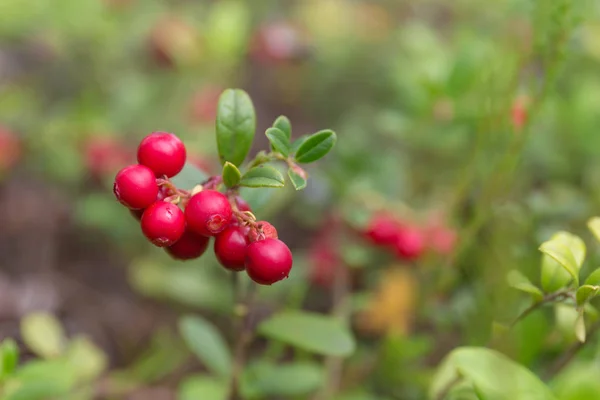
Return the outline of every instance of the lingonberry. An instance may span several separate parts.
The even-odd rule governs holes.
[[[164,186],[160,186],[158,192],[156,199],[156,201],[161,201],[165,199],[165,198],[169,196],[168,191],[168,189]],[[143,209],[138,209],[134,210],[130,210],[131,214],[139,221],[141,221],[141,219],[145,210]]]
[[[248,234],[250,242],[254,242],[267,239],[278,239],[278,233],[276,229],[273,225],[268,222],[264,221],[256,221],[256,228],[252,228]]]
[[[366,230],[366,235],[374,244],[384,246],[395,244],[400,227],[399,223],[391,216],[384,214],[378,214],[371,219]]]
[[[314,245],[309,254],[310,265],[309,274],[309,280],[314,284],[327,288],[332,286],[334,282],[337,270],[340,264],[340,258],[330,243],[324,242],[319,242]]]
[[[188,226],[192,231],[205,236],[214,236],[224,230],[229,224],[232,218],[232,209],[227,197],[218,191],[210,190],[203,190],[190,198],[185,210],[185,216]]]
[[[229,270],[240,271],[244,269],[246,253],[246,249],[249,243],[246,233],[246,228],[232,225],[216,236],[214,244],[214,250],[217,258],[221,265]]]
[[[452,253],[456,245],[457,239],[457,235],[456,231],[449,227],[445,226],[435,226],[430,229],[429,234],[428,242],[430,248],[435,252],[442,255],[448,255]]]
[[[186,159],[186,150],[184,144],[178,137],[171,133],[163,132],[155,132],[143,139],[138,148],[137,158],[139,163],[148,167],[158,176],[164,176],[171,177],[176,175],[183,169]]]
[[[189,260],[197,258],[203,255],[207,248],[210,240],[208,237],[197,234],[188,230],[186,230],[179,240],[174,244],[165,248],[166,252],[171,255],[174,259],[183,260]]]
[[[153,204],[156,200],[159,191],[155,176],[152,170],[145,166],[141,165],[132,165],[122,169],[117,173],[113,187],[113,191],[117,199],[124,205],[131,209],[143,209]]]
[[[246,250],[246,255],[245,264],[246,270],[251,279],[260,284],[266,285],[270,285],[287,277],[292,267],[293,262],[292,253],[285,243],[277,239],[268,238],[268,239],[257,241],[249,245]]]
[[[163,201],[157,201],[145,210],[141,220],[141,227],[144,234],[153,244],[159,247],[164,247],[173,245],[182,237],[185,231],[185,218],[183,213],[179,207],[171,203]]]
[[[425,240],[423,231],[417,227],[407,226],[401,228],[397,235],[395,246],[396,253],[399,258],[406,260],[415,260],[422,254],[425,248]]]

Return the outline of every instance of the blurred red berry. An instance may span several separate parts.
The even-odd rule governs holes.
[[[215,237],[214,250],[217,258],[221,265],[227,269],[235,271],[240,271],[244,269],[246,253],[246,249],[249,243],[246,233],[246,229],[244,227],[234,226],[230,226]]]
[[[250,242],[254,242],[267,239],[278,239],[278,233],[276,229],[273,225],[268,222],[264,221],[256,221],[256,229],[251,227],[249,234],[248,234]]]
[[[21,142],[15,133],[14,133],[6,127],[0,126],[0,172],[8,170],[18,163],[22,155],[22,149]]]
[[[381,246],[395,245],[398,233],[401,228],[400,224],[392,216],[384,214],[378,214],[373,217],[366,228],[366,235],[372,243]]]
[[[206,123],[214,123],[216,118],[219,98],[224,89],[216,86],[207,86],[195,93],[192,99],[191,104],[190,116],[193,122]]]
[[[425,249],[425,238],[424,233],[420,228],[412,226],[401,227],[396,238],[395,247],[397,256],[401,259],[412,261],[420,257]]]
[[[294,25],[284,21],[264,25],[256,32],[252,40],[251,49],[251,55],[256,61],[267,64],[291,62],[303,58],[307,53],[307,47],[303,36],[300,30]]]
[[[175,259],[180,260],[189,260],[198,258],[204,254],[208,246],[210,239],[205,236],[199,235],[186,229],[184,233],[181,237],[175,244],[165,248],[165,251]]]
[[[217,191],[211,190],[204,190],[191,197],[186,207],[185,212],[186,220],[190,230],[205,236],[214,236],[224,230],[229,224],[232,218],[232,211],[231,206],[226,196]]]
[[[171,203],[159,200],[145,210],[141,220],[141,227],[144,234],[153,244],[159,247],[164,247],[173,245],[182,237],[185,231],[185,218],[183,213],[179,207]]]
[[[171,133],[161,132],[156,132],[149,135],[143,139],[138,148],[137,158],[139,163],[148,167],[159,177],[163,176],[172,177],[178,174],[183,168],[186,161],[186,150],[182,141],[175,135]]]
[[[455,248],[457,241],[458,237],[456,231],[448,227],[442,226],[438,226],[429,230],[429,246],[433,251],[442,255],[447,255],[452,254]]]
[[[340,260],[338,255],[334,249],[329,243],[316,243],[314,247],[310,250],[309,257],[310,261],[309,278],[310,282],[317,285],[327,288],[332,286],[335,280],[337,268],[339,268]]]
[[[268,238],[263,240],[252,243],[247,247],[245,264],[246,270],[251,279],[260,284],[269,285],[281,280],[287,278],[292,267],[293,261],[292,253],[285,243],[277,239]]]
[[[528,117],[528,112],[527,108],[528,104],[528,98],[523,96],[517,98],[513,104],[511,112],[512,122],[513,126],[516,131],[520,131],[525,125],[527,121]]]
[[[156,200],[159,191],[155,176],[152,170],[145,166],[141,165],[132,165],[122,169],[117,173],[113,187],[113,191],[117,199],[124,205],[131,209],[143,209],[153,204]]]
[[[101,178],[119,169],[122,165],[129,164],[134,158],[132,153],[129,149],[116,139],[108,137],[90,137],[84,144],[84,158],[87,169],[91,175]]]

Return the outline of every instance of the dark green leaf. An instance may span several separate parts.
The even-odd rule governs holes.
[[[300,147],[310,136],[311,135],[302,135],[293,142],[291,146],[291,153],[296,153]]]
[[[296,160],[301,163],[308,163],[313,162],[325,156],[334,146],[337,138],[334,132],[330,130],[323,130],[312,135],[305,140],[300,146],[296,152],[295,157]]]
[[[253,104],[249,96],[245,91],[238,89],[227,89],[221,96],[219,100],[216,124],[217,144],[220,158],[222,164],[228,161],[237,166],[242,164],[251,148],[256,128],[256,118]]]
[[[300,190],[304,189],[307,185],[307,181],[301,176],[292,169],[290,169],[292,168],[288,169],[288,175],[293,185],[296,190]]]
[[[178,392],[178,400],[198,400],[202,399],[213,400],[225,400],[228,392],[228,383],[225,381],[221,381],[212,377],[199,375],[187,378],[180,384]]]
[[[345,357],[353,353],[355,348],[355,341],[349,329],[334,318],[319,314],[297,311],[281,312],[261,323],[258,330],[261,335],[319,354]]]
[[[284,186],[284,179],[280,172],[272,167],[268,166],[259,166],[252,169],[244,174],[240,182],[240,186],[251,187],[255,188],[258,187],[270,187],[275,188]]]
[[[190,349],[208,369],[219,376],[226,377],[231,373],[231,356],[226,343],[219,331],[208,321],[199,317],[191,316],[184,316],[179,321],[179,330],[186,343]]]
[[[526,368],[518,364],[499,352],[490,349],[482,348],[465,347],[453,350],[445,359],[434,378],[430,391],[430,398],[435,399],[453,382],[460,376],[463,380],[471,384],[482,399],[507,400],[557,400],[549,388],[534,374]]]
[[[526,293],[532,296],[534,301],[541,301],[544,295],[541,289],[540,289],[531,283],[528,278],[523,275],[519,270],[513,270],[508,273],[507,279],[510,286],[516,289]]]
[[[288,144],[289,143],[291,139],[292,132],[292,128],[290,120],[285,116],[282,115],[277,118],[273,124],[273,127],[280,129],[286,136]]]
[[[582,307],[584,304],[597,295],[600,290],[600,286],[587,285],[583,285],[577,289],[576,296],[577,307]]]
[[[10,339],[5,339],[0,346],[0,363],[0,378],[5,377],[13,373],[18,363],[19,354],[19,350],[14,340]]]
[[[243,391],[246,396],[250,398],[280,397],[289,398],[300,396],[304,397],[319,388],[323,381],[324,375],[323,368],[318,364],[310,362],[301,362],[281,365],[263,362],[251,366],[246,371],[243,377]]]
[[[268,128],[265,133],[271,144],[272,148],[276,151],[280,153],[285,157],[289,156],[290,149],[290,145],[289,140],[286,135],[283,131],[277,128]]]
[[[233,187],[239,184],[241,177],[241,173],[237,167],[233,163],[227,162],[223,165],[222,177],[224,184],[228,187]]]

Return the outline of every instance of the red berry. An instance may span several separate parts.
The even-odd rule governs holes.
[[[366,235],[374,244],[383,246],[392,245],[395,243],[400,229],[400,224],[389,215],[381,214],[373,217],[371,221],[370,221],[366,230]]]
[[[156,201],[161,201],[168,197],[168,191],[166,187],[164,186],[160,186],[159,189],[156,199]],[[146,209],[138,209],[134,210],[130,210],[131,214],[139,221],[141,221],[141,219],[145,210]]]
[[[189,260],[197,258],[203,255],[207,248],[209,243],[209,238],[205,236],[199,235],[188,230],[186,230],[182,237],[174,244],[164,249],[175,259],[182,260]]]
[[[0,125],[0,173],[8,170],[14,166],[21,159],[22,147],[21,142],[14,132]]]
[[[117,173],[113,187],[113,191],[117,199],[124,205],[131,209],[143,209],[153,204],[156,200],[159,191],[155,176],[152,170],[145,166],[141,165],[132,165],[122,169]]]
[[[429,233],[429,245],[432,250],[440,254],[444,255],[448,255],[452,253],[456,245],[457,239],[457,235],[456,231],[448,227],[444,226],[439,226],[431,229]]]
[[[278,233],[275,227],[268,222],[264,221],[257,221],[257,229],[251,229],[249,233],[249,238],[250,242],[254,242],[263,240],[268,239],[278,239]]]
[[[246,233],[246,229],[244,227],[234,226],[230,226],[215,237],[214,249],[217,259],[225,268],[236,271],[240,271],[244,269],[246,253],[246,249],[249,243]]]
[[[269,285],[288,277],[290,271],[293,263],[292,253],[285,243],[277,239],[268,238],[263,240],[252,243],[247,247],[245,264],[246,270],[251,279],[260,284]]]
[[[185,215],[188,226],[192,231],[205,236],[214,236],[224,230],[229,224],[232,218],[232,210],[227,197],[218,191],[210,190],[203,190],[190,198],[185,210]]]
[[[395,245],[396,252],[399,258],[407,260],[415,260],[422,254],[425,248],[425,240],[423,232],[419,229],[415,227],[404,227],[398,233]]]
[[[185,218],[183,213],[179,207],[171,203],[162,201],[158,201],[145,210],[141,220],[141,227],[144,234],[152,243],[159,247],[164,247],[173,245],[181,238],[185,231]]]
[[[312,283],[327,288],[332,286],[335,280],[337,270],[340,266],[340,260],[338,255],[330,243],[325,242],[316,243],[310,251],[309,255],[310,263],[309,278]]]
[[[186,150],[184,144],[178,137],[171,133],[161,132],[155,132],[143,139],[138,148],[137,158],[139,163],[148,167],[158,176],[164,176],[171,177],[177,175],[183,168],[186,161]]]

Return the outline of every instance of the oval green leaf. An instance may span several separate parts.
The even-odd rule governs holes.
[[[284,186],[284,178],[280,172],[272,167],[268,166],[260,166],[251,169],[243,175],[239,184],[241,186],[256,188],[257,187],[267,187],[276,188]]]
[[[15,341],[11,339],[5,339],[0,346],[0,379],[8,376],[14,372],[18,363],[19,355],[19,349]]]
[[[585,256],[585,246],[579,237],[566,232],[559,232],[550,240],[542,244],[539,249],[541,251],[559,263],[571,276],[576,285],[579,283],[579,271],[584,260]]]
[[[542,300],[544,296],[543,291],[531,283],[527,277],[523,275],[519,270],[513,270],[508,273],[507,278],[509,286],[528,294],[532,296],[533,300],[537,302]]]
[[[294,141],[291,145],[291,153],[296,153],[300,147],[309,137],[309,135],[302,135]]]
[[[300,163],[308,163],[313,162],[325,156],[333,147],[337,139],[335,132],[328,130],[323,130],[310,136],[301,144],[296,152],[295,159]]]
[[[223,167],[222,174],[223,183],[228,187],[233,187],[239,184],[241,177],[241,173],[237,167],[233,164],[229,162],[225,162]]]
[[[314,313],[295,311],[278,313],[260,324],[258,331],[263,336],[284,342],[291,345],[318,354],[345,357],[353,353],[355,349],[355,341],[349,329],[334,318]]]
[[[179,330],[188,347],[209,370],[222,377],[228,377],[231,371],[231,355],[225,341],[219,331],[209,322],[202,318],[194,316],[184,316],[179,321]]]
[[[593,285],[600,286],[600,268],[599,268],[595,270],[588,276],[588,277],[585,282],[585,284],[589,285]]]
[[[597,240],[600,241],[600,217],[594,217],[590,219],[589,219],[587,223],[587,225],[590,230]]]
[[[307,180],[305,179],[297,173],[292,169],[290,169],[292,168],[288,169],[288,175],[292,184],[296,190],[301,190],[307,187]]]
[[[576,296],[577,307],[581,307],[588,301],[596,296],[600,290],[600,286],[587,285],[583,285],[577,289]]]
[[[222,164],[228,161],[237,166],[242,164],[251,148],[256,128],[256,119],[254,107],[252,101],[249,96],[245,91],[238,89],[226,89],[219,99],[216,126],[217,145],[220,159]]]
[[[273,149],[274,150],[280,153],[285,157],[289,156],[290,150],[290,146],[289,139],[283,131],[277,128],[272,127],[267,129],[265,133],[270,142]]]
[[[481,399],[509,400],[557,400],[549,388],[534,374],[526,368],[518,364],[504,355],[494,350],[484,348],[464,347],[452,351],[444,360],[434,378],[430,391],[430,399],[437,399],[447,388],[451,383],[456,381],[459,377],[471,384]]]
[[[69,344],[66,354],[67,361],[72,365],[77,374],[78,378],[87,381],[97,378],[108,367],[108,360],[106,354],[90,340],[82,335],[73,339]]]
[[[565,287],[572,281],[572,276],[559,262],[545,254],[542,256],[541,277],[541,286],[545,292],[550,293]]]
[[[26,316],[21,320],[21,331],[24,342],[31,351],[43,358],[50,358],[59,356],[63,351],[66,340],[63,328],[60,322],[51,314],[41,313],[33,313]]]
[[[267,398],[276,397],[291,398],[301,396],[303,398],[318,389],[322,384],[324,380],[324,372],[323,367],[316,363],[310,362],[300,362],[280,365],[266,362],[261,362],[249,367],[245,372],[242,381],[242,392],[249,398]]]
[[[197,376],[192,376],[185,379],[180,385],[178,391],[178,400],[196,400],[200,399],[221,400],[225,400],[228,392],[228,383],[225,381],[221,381],[209,376],[199,375]]]
[[[290,120],[285,116],[283,115],[277,118],[273,123],[273,127],[276,128],[280,129],[285,135],[288,143],[290,142],[292,133],[292,128]]]

